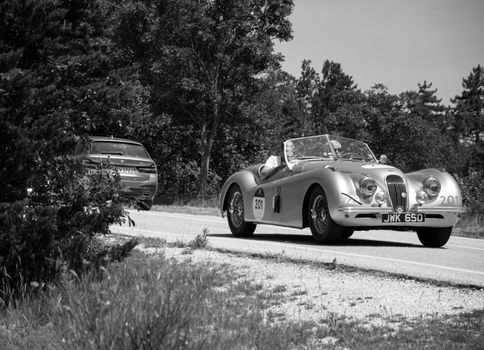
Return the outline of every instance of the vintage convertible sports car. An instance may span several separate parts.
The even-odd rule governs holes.
[[[355,230],[389,229],[394,230],[411,230],[416,232],[421,243],[429,247],[440,247],[446,244],[457,221],[464,209],[460,190],[455,180],[447,172],[435,169],[428,169],[405,174],[400,170],[385,163],[382,158],[378,161],[366,143],[352,139],[328,135],[321,135],[287,140],[283,144],[283,156],[273,157],[265,164],[254,165],[236,173],[228,178],[222,189],[220,200],[222,217],[226,211],[230,230],[235,237],[247,237],[252,235],[257,224],[270,224],[298,228],[310,227],[314,239],[319,243],[328,244],[350,237]]]

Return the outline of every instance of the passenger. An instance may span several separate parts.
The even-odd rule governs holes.
[[[281,166],[282,162],[281,160],[281,156],[279,156],[271,155],[266,161],[261,170],[261,175],[265,177],[269,175],[272,171]]]

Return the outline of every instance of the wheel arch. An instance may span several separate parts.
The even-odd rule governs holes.
[[[235,181],[229,184],[227,188],[222,199],[221,210],[223,212],[229,209],[228,208],[229,202],[228,204],[229,199],[229,195],[233,187],[238,186],[240,189],[240,185],[236,182]]]
[[[324,193],[324,189],[323,186],[319,183],[314,183],[310,185],[306,191],[303,202],[301,216],[302,214],[302,218],[303,228],[309,227],[309,221],[307,213],[308,213],[309,207],[309,200],[312,192],[315,188],[320,187],[323,191]]]
[[[242,192],[244,199],[244,207],[246,203],[247,194],[250,188],[257,186],[256,181],[252,172],[247,170],[242,171],[238,172],[229,177],[222,187],[219,205],[220,214],[223,216],[223,214],[228,208],[228,196],[231,189],[235,186],[239,186]],[[247,210],[246,206],[244,209]]]
[[[302,215],[302,220],[303,228],[309,227],[309,221],[306,213],[309,211],[309,199],[314,188],[320,187],[324,193],[328,202],[330,215],[333,218],[335,211],[342,203],[342,199],[341,192],[346,192],[351,193],[354,187],[352,178],[345,173],[329,168],[323,168],[312,172],[310,185],[308,186],[304,196],[301,215]]]

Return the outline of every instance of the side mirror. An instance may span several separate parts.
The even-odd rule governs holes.
[[[387,164],[388,163],[388,159],[386,155],[384,154],[382,154],[379,159],[379,163],[383,164]]]

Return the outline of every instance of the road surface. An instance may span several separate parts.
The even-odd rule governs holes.
[[[138,236],[147,236],[165,239],[170,242],[192,240],[206,228],[208,232],[209,243],[212,247],[226,250],[275,256],[281,254],[286,257],[308,261],[330,263],[336,260],[336,264],[400,274],[413,277],[434,280],[452,284],[476,286],[484,288],[484,240],[455,237],[451,237],[448,243],[442,248],[427,248],[422,246],[414,232],[402,232],[382,230],[358,231],[350,238],[337,245],[318,245],[313,241],[309,229],[301,230],[259,224],[253,237],[246,239],[236,238],[231,235],[226,219],[220,217],[130,210],[129,215],[135,222],[136,226],[122,225],[112,225],[111,232]]]

